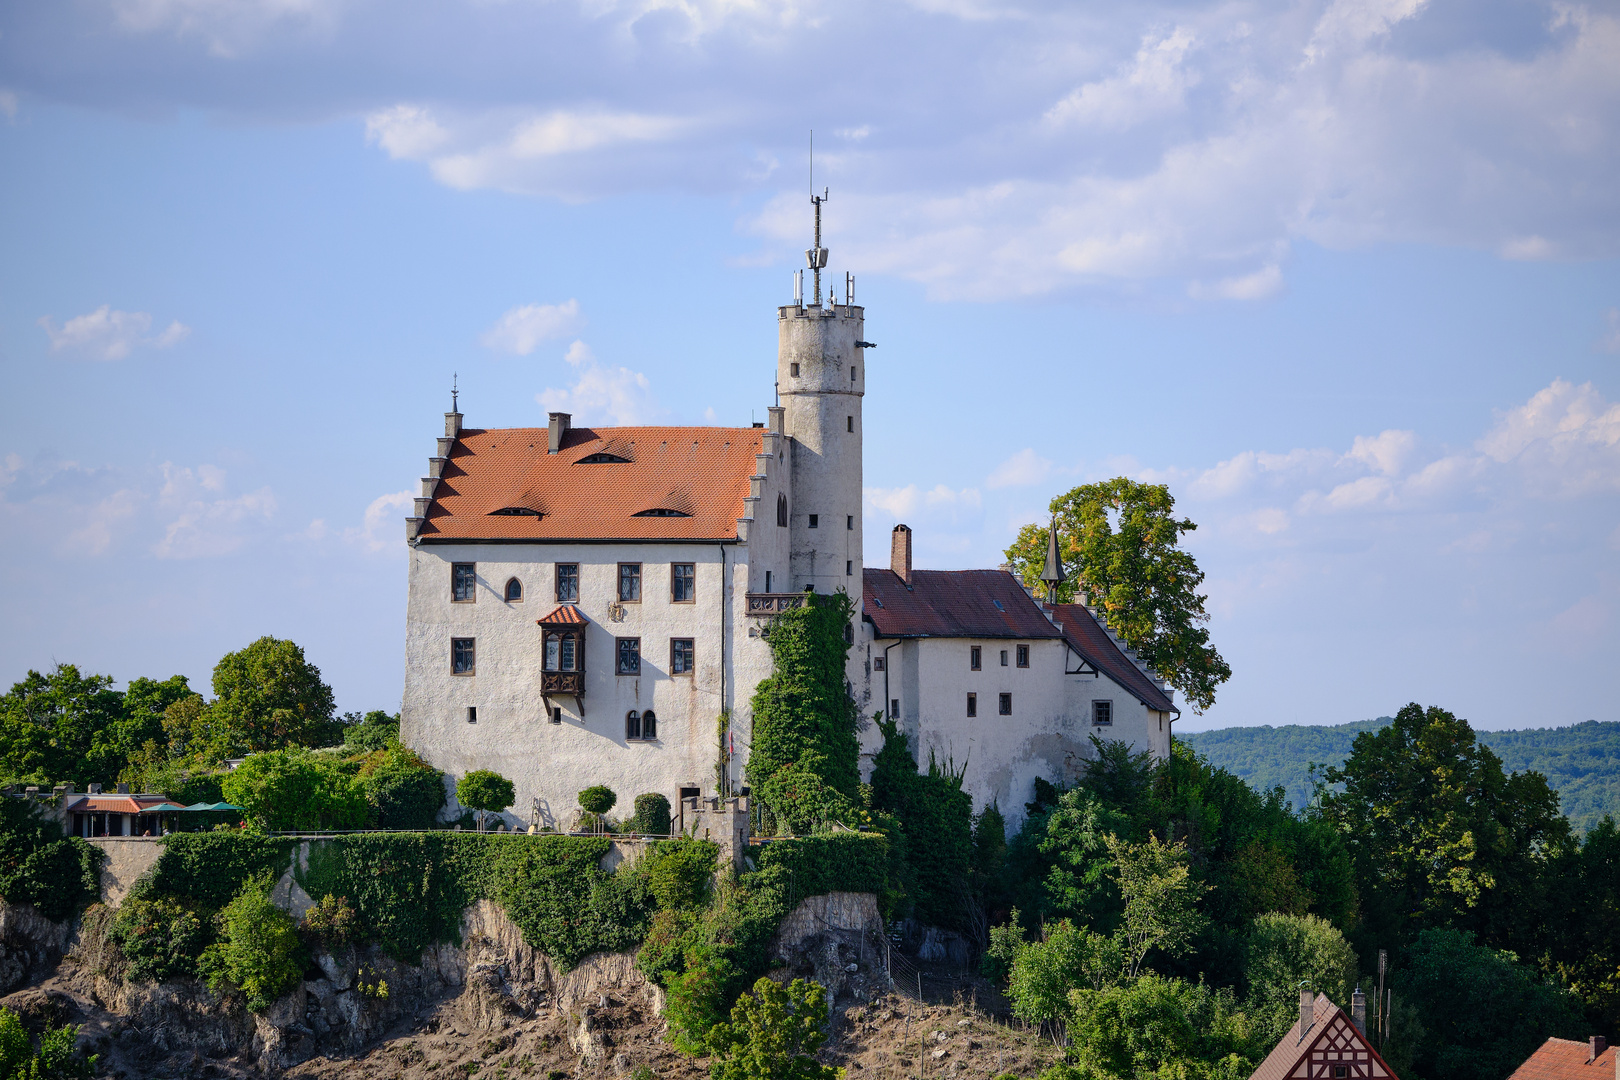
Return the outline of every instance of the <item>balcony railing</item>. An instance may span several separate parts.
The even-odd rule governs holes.
[[[582,695],[584,688],[584,672],[542,672],[542,693],[547,694]]]
[[[764,616],[777,614],[802,606],[805,601],[805,594],[801,593],[746,593],[748,615]]]

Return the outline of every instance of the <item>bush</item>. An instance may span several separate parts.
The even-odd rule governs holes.
[[[1271,913],[1255,918],[1246,944],[1244,976],[1248,988],[1247,1009],[1263,1038],[1276,1041],[1298,1021],[1298,987],[1304,980],[1342,1006],[1347,1008],[1359,972],[1358,958],[1340,931],[1324,918]]]
[[[296,986],[301,978],[306,957],[293,920],[272,903],[269,878],[250,880],[218,916],[221,940],[205,949],[199,966],[216,994],[232,986],[242,991],[249,1009],[258,1013]]]
[[[476,812],[481,831],[487,814],[499,814],[512,805],[515,799],[515,790],[511,781],[490,770],[475,770],[465,775],[456,785],[457,800],[464,806]]]
[[[664,836],[671,834],[671,807],[667,797],[658,793],[647,793],[637,796],[635,803],[635,812],[629,824],[630,831],[640,834]]]
[[[105,857],[101,850],[79,838],[65,838],[59,824],[45,817],[36,801],[25,799],[0,798],[0,898],[11,904],[31,904],[46,918],[60,922],[80,908],[95,901],[99,894],[100,868]]]
[[[604,785],[596,785],[579,792],[578,799],[580,807],[588,813],[599,815],[609,812],[616,803],[616,795],[612,790]]]
[[[381,828],[400,830],[426,830],[432,828],[446,800],[442,774],[409,749],[394,743],[366,757],[358,771],[358,778],[376,824]]]
[[[313,938],[330,951],[343,947],[358,936],[360,929],[355,911],[345,897],[337,897],[327,894],[304,914],[301,927],[307,936]]]
[[[657,843],[643,856],[638,868],[646,877],[652,895],[661,910],[677,910],[700,907],[709,899],[719,851],[718,845],[710,841],[691,839],[682,839]]]
[[[175,898],[144,899],[129,896],[120,907],[108,933],[128,963],[127,975],[131,980],[157,982],[197,975],[199,958],[209,942],[208,928],[198,914]]]
[[[354,713],[345,714],[341,719],[343,726],[343,747],[358,752],[372,752],[384,749],[398,740],[399,714],[389,714],[380,710],[373,710],[360,717]]]
[[[813,1056],[824,1041],[828,1010],[824,988],[814,982],[796,978],[788,987],[762,976],[754,985],[751,992],[740,997],[731,1011],[729,1022],[715,1024],[706,1041],[710,1052],[719,1059],[711,1064],[712,1080],[838,1080],[843,1070],[816,1062]]]
[[[163,852],[150,872],[138,880],[130,896],[151,898],[166,896],[192,901],[193,905],[215,910],[230,902],[248,879],[255,877],[278,877],[290,864],[294,840],[249,835],[235,830],[215,833],[176,834],[162,840]]]
[[[359,782],[345,774],[332,758],[300,748],[255,753],[224,777],[220,785],[226,800],[242,807],[247,814],[265,828],[280,831],[303,831],[362,828],[370,813]]]
[[[1183,1080],[1245,1080],[1268,1047],[1258,1044],[1252,1037],[1246,1015],[1236,1010],[1229,990],[1149,974],[1127,986],[1118,986],[1099,991],[1081,988],[1071,992],[1068,1061],[1070,1068],[1060,1068],[1046,1075],[1053,1077],[1131,1076]]]
[[[36,1052],[18,1015],[8,1008],[0,1007],[0,1078],[7,1080],[79,1080],[93,1076],[97,1056],[82,1057],[77,1048],[79,1027],[71,1024],[44,1030]]]

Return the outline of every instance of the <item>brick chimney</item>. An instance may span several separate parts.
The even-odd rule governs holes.
[[[1367,1033],[1366,1000],[1365,995],[1358,985],[1351,997],[1351,1018],[1354,1025],[1364,1038]]]
[[[1594,1035],[1589,1038],[1590,1055],[1586,1063],[1591,1065],[1607,1048],[1606,1036]],[[1620,1063],[1616,1067],[1617,1076],[1620,1076]]]
[[[557,453],[561,448],[564,435],[571,427],[571,414],[560,412],[550,412],[549,420],[548,453],[553,454]]]
[[[1298,1038],[1302,1040],[1313,1024],[1314,1016],[1314,994],[1307,985],[1302,985],[1299,992],[1299,1013]]]
[[[912,531],[907,525],[899,524],[894,527],[891,539],[891,568],[909,588],[911,583],[912,559]]]

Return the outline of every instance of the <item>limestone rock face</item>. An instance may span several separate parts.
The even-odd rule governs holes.
[[[55,923],[41,915],[30,905],[13,905],[0,902],[0,993],[10,993],[54,967],[67,950],[71,928],[66,924]]]

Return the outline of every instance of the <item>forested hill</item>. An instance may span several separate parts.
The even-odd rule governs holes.
[[[1476,731],[1478,738],[1500,756],[1507,771],[1532,770],[1542,773],[1560,794],[1562,808],[1577,829],[1586,830],[1608,813],[1620,822],[1620,722],[1588,721],[1574,726],[1501,731]],[[1303,807],[1310,797],[1309,764],[1340,764],[1347,757],[1356,734],[1391,723],[1390,716],[1373,720],[1330,726],[1237,727],[1175,736],[1211,760],[1262,791],[1281,784],[1296,808]]]

